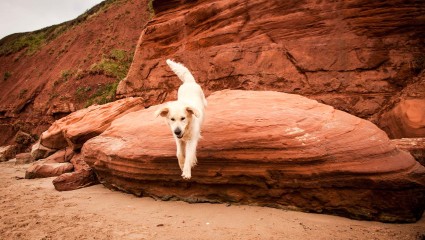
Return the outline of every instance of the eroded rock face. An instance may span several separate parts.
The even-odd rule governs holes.
[[[75,150],[80,149],[83,143],[89,139],[98,135],[108,128],[112,121],[130,112],[142,109],[143,108],[142,103],[140,98],[128,98],[103,105],[99,105],[91,106],[88,108],[77,111],[59,120],[54,122],[52,126],[41,135],[40,144],[46,147],[54,149],[62,149],[68,146]]]
[[[126,79],[119,84],[118,96],[141,96],[148,107],[174,98],[180,82],[165,65],[165,59],[171,58],[184,63],[192,72],[205,91],[207,96],[214,91],[226,89],[271,90],[304,95],[362,118],[370,119],[379,124],[382,109],[395,103],[390,100],[395,96],[424,69],[423,38],[425,32],[421,18],[425,13],[425,5],[414,1],[396,1],[374,2],[361,0],[349,1],[272,1],[260,0],[252,1],[220,0],[194,1],[174,1],[154,0],[155,18],[148,23],[139,40],[133,63]]]
[[[192,180],[183,181],[175,154],[176,148],[170,131],[162,118],[154,118],[155,107],[130,113],[114,122],[104,133],[86,142],[82,150],[85,161],[95,170],[100,182],[110,188],[118,189],[138,195],[149,196],[166,200],[177,199],[193,202],[228,202],[300,209],[306,211],[330,213],[354,218],[392,222],[411,222],[421,218],[424,209],[425,193],[425,168],[415,161],[409,153],[399,150],[391,143],[384,132],[371,123],[301,96],[274,92],[234,91],[221,91],[209,96],[205,122],[202,131],[203,136],[198,147],[198,164],[192,171]]]

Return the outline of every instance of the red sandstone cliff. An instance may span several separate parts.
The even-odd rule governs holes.
[[[384,128],[391,137],[412,137],[425,136],[425,106],[423,102],[414,107],[419,111],[411,118],[403,111],[382,119],[381,115],[391,110],[400,99],[425,99],[425,79],[419,75],[425,67],[424,41],[425,37],[425,5],[420,1],[396,1],[375,2],[359,0],[353,1],[237,1],[231,0],[173,1],[154,0],[156,16],[143,31],[138,43],[133,63],[126,79],[119,84],[118,91],[119,96],[142,96],[146,107],[173,99],[180,82],[165,66],[164,58],[172,58],[182,62],[190,68],[208,95],[215,91],[223,89],[273,90],[304,95],[363,118],[371,120]],[[407,129],[396,129],[405,124]],[[392,124],[398,120],[403,124]]]
[[[85,13],[75,20],[30,33],[14,34],[0,40],[0,145],[10,142],[18,129],[38,135],[45,130],[56,120],[74,111],[94,103],[104,103],[114,99],[117,82],[124,77],[132,60],[134,49],[141,32],[150,16],[147,5],[147,1],[107,0]]]

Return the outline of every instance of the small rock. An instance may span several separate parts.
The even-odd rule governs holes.
[[[26,170],[25,177],[27,179],[39,178],[43,178],[57,176],[64,174],[62,173],[70,172],[74,169],[72,164],[68,162],[62,163],[51,163],[43,161],[38,161],[31,166]]]
[[[73,164],[74,168],[74,172],[65,173],[53,180],[53,184],[56,190],[61,191],[68,191],[77,189],[90,186],[99,183],[99,182],[94,172],[82,159],[80,154],[75,154],[73,158],[69,161]]]

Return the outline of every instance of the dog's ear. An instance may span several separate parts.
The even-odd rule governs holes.
[[[155,112],[155,117],[161,116],[162,117],[166,117],[168,115],[169,109],[168,107],[163,107],[159,109]]]
[[[193,114],[195,117],[199,118],[200,116],[200,114],[198,110],[192,107],[188,107],[190,106],[186,107],[186,110],[188,114]]]

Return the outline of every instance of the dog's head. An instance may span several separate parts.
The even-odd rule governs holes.
[[[158,116],[165,117],[169,126],[170,126],[171,130],[176,137],[180,139],[184,137],[186,132],[187,132],[192,120],[193,116],[199,118],[199,111],[192,107],[181,103],[176,101],[174,102],[170,102],[165,106],[162,107],[155,112],[155,114],[158,118]]]

